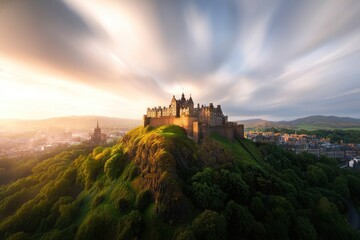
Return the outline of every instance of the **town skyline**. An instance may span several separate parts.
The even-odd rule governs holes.
[[[169,95],[179,97],[182,92],[193,97],[195,104],[221,104],[223,111],[233,120],[258,118],[277,121],[315,115],[327,115],[360,118],[360,70],[357,65],[360,60],[360,2],[351,0],[309,1],[223,1],[171,1],[163,2],[155,0],[144,3],[119,1],[93,1],[89,3],[77,0],[46,1],[42,0],[0,2],[0,119],[41,119],[77,115],[94,115],[137,119],[141,118],[148,106],[168,106]]]

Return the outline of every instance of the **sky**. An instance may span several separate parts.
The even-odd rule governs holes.
[[[71,115],[99,115],[132,118],[141,118],[147,107],[168,106],[173,95],[179,98],[183,91],[188,98],[190,93],[195,103],[221,105],[224,113],[232,119],[264,118],[270,120],[287,120],[310,115],[334,115],[360,118],[360,0],[354,0],[194,0],[149,0],[145,1],[95,0],[0,0],[0,118],[14,118],[37,119]]]

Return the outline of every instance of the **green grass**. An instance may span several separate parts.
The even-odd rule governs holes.
[[[145,228],[143,234],[143,239],[172,239],[175,229],[176,228],[172,226],[161,221],[157,216],[155,212],[155,204],[153,203],[148,207],[143,214],[145,224]]]
[[[341,130],[353,130],[360,131],[360,128],[358,127],[354,128],[344,128]]]
[[[167,126],[162,126],[155,129],[155,132],[163,136],[168,137],[177,137],[182,138],[187,137],[184,130],[180,127],[175,125],[165,125]]]
[[[262,157],[260,152],[258,148],[254,143],[253,141],[247,139],[243,139],[242,141],[241,139],[241,143],[245,146],[247,150],[251,152],[252,156],[254,156],[257,161],[262,161]]]
[[[313,125],[307,125],[303,124],[305,125],[298,125],[294,128],[297,130],[305,130],[312,131],[320,129],[329,130],[334,128],[328,127],[320,127]]]
[[[228,139],[223,137],[216,134],[211,134],[210,137],[220,143],[225,149],[234,154],[234,158],[235,157],[237,161],[241,161],[243,164],[252,165],[258,165],[257,161],[261,161],[261,154],[253,142],[245,139],[241,140],[241,145],[237,140],[235,141],[231,141]]]

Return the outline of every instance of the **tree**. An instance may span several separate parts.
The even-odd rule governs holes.
[[[253,197],[251,201],[250,208],[250,209],[252,213],[258,220],[262,218],[265,212],[265,210],[263,202],[261,198],[259,197]]]
[[[208,210],[206,210],[198,216],[192,223],[192,228],[195,235],[197,239],[202,240],[202,239],[207,240],[217,240],[226,239],[226,224],[225,217],[222,215],[214,211]]]
[[[214,173],[215,181],[220,187],[222,191],[228,194],[230,198],[238,202],[246,203],[247,200],[249,195],[249,188],[247,184],[242,179],[240,174],[235,172],[230,172],[229,170],[221,169],[219,170],[221,171],[215,171]]]
[[[194,182],[192,185],[192,194],[195,201],[198,206],[204,209],[208,208],[209,209],[220,209],[223,207],[225,198],[226,198],[226,194],[216,185],[209,185],[206,183],[202,183]]]
[[[302,240],[313,240],[317,239],[317,235],[315,230],[313,226],[309,220],[307,218],[303,217],[298,217],[295,222],[294,227],[292,232],[290,232],[291,239]]]
[[[246,207],[241,206],[233,201],[230,201],[227,205],[225,212],[226,219],[228,224],[227,226],[228,234],[231,239],[237,239],[240,237],[246,239],[266,239],[266,231],[264,227],[261,223],[256,221]]]
[[[347,180],[346,178],[342,176],[337,176],[339,177],[336,177],[333,183],[334,185],[334,189],[336,192],[337,193],[346,199],[348,199],[350,196],[350,194]]]
[[[324,171],[319,167],[314,165],[310,165],[307,170],[306,175],[308,176],[306,176],[308,183],[312,185],[313,186],[317,186],[324,187],[328,182],[328,178]]]
[[[192,231],[191,227],[185,227],[187,228],[182,228],[175,233],[175,239],[178,240],[196,240],[196,238],[193,231]]]

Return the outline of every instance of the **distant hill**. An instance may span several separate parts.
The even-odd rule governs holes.
[[[81,130],[95,128],[98,120],[100,127],[104,129],[108,128],[112,128],[131,129],[138,126],[142,124],[141,119],[133,119],[119,118],[99,116],[67,116],[65,117],[61,117],[53,118],[38,120],[26,120],[10,119],[0,120],[0,130],[13,129],[22,130],[26,131],[29,130],[33,130],[53,128],[65,129],[67,128],[71,130],[76,129]]]
[[[360,119],[353,118],[347,117],[325,116],[319,115],[313,115],[315,116],[310,116],[289,121],[269,121],[261,119],[254,119],[238,121],[239,123],[244,124],[246,129],[257,128],[269,128],[273,127],[278,128],[301,129],[309,130],[324,129],[360,129]]]

